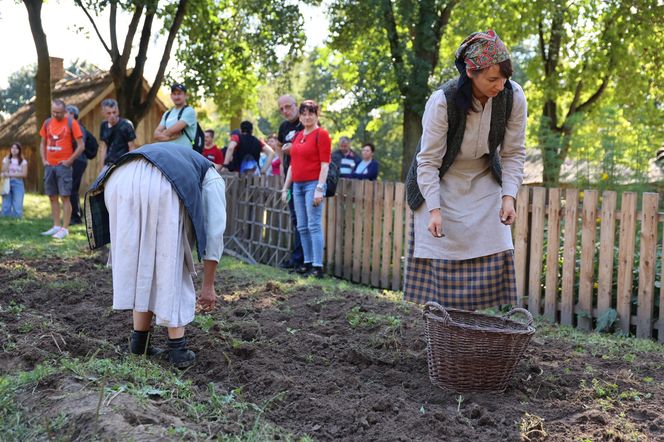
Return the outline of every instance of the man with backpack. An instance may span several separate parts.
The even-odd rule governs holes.
[[[44,167],[44,189],[50,200],[53,225],[50,229],[41,234],[59,239],[65,238],[68,234],[72,208],[70,198],[72,193],[73,165],[76,158],[84,153],[83,133],[77,121],[70,117],[66,117],[66,106],[63,100],[55,98],[52,102],[51,111],[52,117],[47,119],[43,124],[39,133],[41,137],[40,150],[41,157]],[[62,202],[62,223],[60,218],[61,212],[58,196]],[[75,139],[76,150],[73,148]]]
[[[104,165],[99,175],[101,175],[124,154],[136,148],[135,142],[136,136],[133,124],[130,121],[120,117],[118,104],[115,99],[108,98],[102,101],[101,106],[102,114],[105,120],[101,123],[100,127],[101,155],[104,159]]]
[[[155,130],[154,135],[154,140],[160,142],[170,142],[190,146],[201,154],[204,146],[204,134],[197,122],[195,109],[187,104],[187,96],[185,84],[176,83],[171,86],[171,97],[174,107],[169,110],[163,115],[159,125]]]
[[[83,134],[84,146],[84,152],[75,159],[72,168],[72,190],[70,199],[72,208],[70,225],[82,224],[82,211],[80,205],[79,191],[82,178],[88,164],[88,159],[95,159],[98,149],[98,143],[95,137],[78,121],[79,113],[79,109],[73,105],[66,105],[67,117],[72,119],[72,121],[77,121]]]

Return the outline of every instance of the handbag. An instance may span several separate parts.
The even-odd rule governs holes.
[[[0,192],[1,195],[8,195],[10,192],[10,178],[8,177],[2,177]]]

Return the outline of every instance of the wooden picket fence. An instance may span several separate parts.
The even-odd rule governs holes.
[[[658,212],[659,194],[643,192],[640,204],[638,193],[624,192],[618,205],[618,192],[588,190],[522,187],[517,199],[517,222],[513,225],[518,304],[553,321],[587,330],[594,328],[598,317],[616,312],[619,330],[641,337],[656,337],[664,343],[664,333],[657,333],[663,326],[659,319],[664,317],[664,288],[661,284],[664,215]],[[404,183],[341,180],[335,197],[326,199],[324,218],[326,272],[339,278],[384,289],[398,290],[402,289],[405,259],[408,245],[411,212],[405,201]],[[227,176],[228,223],[225,242],[227,253],[250,262],[258,262],[276,266],[290,255],[293,228],[287,206],[279,200],[283,177],[245,177]]]

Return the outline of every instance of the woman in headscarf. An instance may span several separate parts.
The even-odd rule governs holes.
[[[512,66],[507,48],[493,30],[470,34],[457,49],[455,63],[460,76],[448,82],[432,94],[427,102],[422,120],[423,134],[407,180],[408,202],[413,212],[413,225],[404,291],[406,299],[420,303],[434,301],[448,307],[472,310],[517,303],[512,237],[510,227],[516,219],[515,198],[522,182],[525,157],[526,99],[521,87],[509,79],[512,74]]]

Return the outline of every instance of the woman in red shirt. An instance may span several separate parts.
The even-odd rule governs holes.
[[[319,118],[319,106],[314,100],[304,100],[299,107],[300,120],[304,127],[293,139],[290,152],[291,162],[282,191],[282,198],[283,202],[288,202],[288,187],[293,183],[292,193],[297,219],[297,228],[301,238],[304,255],[304,265],[296,270],[299,274],[312,275],[318,278],[323,278],[323,255],[324,241],[322,227],[322,216],[324,204],[324,196],[326,192],[326,183],[331,155],[331,140],[328,132],[318,126]]]

